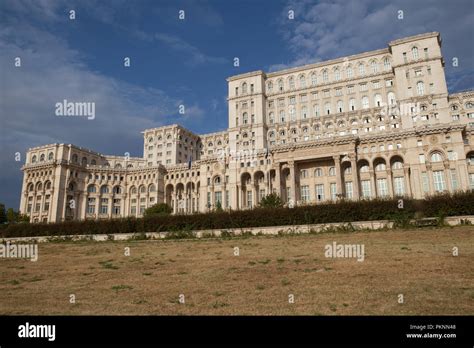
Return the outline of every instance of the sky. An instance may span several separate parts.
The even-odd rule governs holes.
[[[0,202],[18,210],[22,180],[21,168],[28,148],[53,143],[71,143],[105,154],[143,156],[142,129],[177,123],[199,134],[227,129],[227,77],[255,70],[273,71],[303,64],[307,64],[385,47],[390,40],[426,32],[437,31],[441,33],[446,76],[450,93],[474,88],[473,34],[474,30],[474,0],[435,1],[431,0],[356,0],[311,1],[249,0],[197,0],[193,1],[165,0],[0,0],[0,153]],[[94,102],[96,107],[94,120],[83,117],[59,117],[55,115],[55,104],[64,100]],[[130,57],[130,67],[124,67],[124,57]],[[452,67],[452,58],[458,58],[458,67]],[[234,57],[239,58],[240,66],[234,67]],[[21,67],[15,66],[17,56],[21,59]],[[179,105],[184,105],[185,114],[179,113]],[[70,18],[71,10],[75,11],[75,19]],[[180,10],[184,11],[184,19],[179,18]],[[403,19],[399,19],[399,10],[403,11]],[[294,11],[294,18],[290,19],[289,11]],[[19,162],[16,153],[22,154]]]

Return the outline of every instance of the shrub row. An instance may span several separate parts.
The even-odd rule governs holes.
[[[202,213],[190,215],[153,216],[142,218],[128,218],[105,220],[68,221],[60,223],[28,224],[24,223],[12,224],[5,228],[0,230],[0,236],[5,237],[36,236],[48,236],[86,234],[98,234],[160,232],[167,231],[172,232],[211,229],[245,228],[256,227],[288,225],[381,220],[406,221],[414,217],[441,217],[459,215],[474,215],[474,192],[459,192],[461,193],[439,195],[430,197],[423,200],[403,198],[403,209],[399,209],[398,199],[381,199],[354,201],[340,201],[335,203],[301,206],[293,208],[257,208],[250,210]]]

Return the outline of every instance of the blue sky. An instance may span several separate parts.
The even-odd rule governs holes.
[[[473,38],[474,4],[472,0],[437,1],[429,0],[412,1],[348,0],[326,1],[228,0],[212,1],[84,0],[80,1],[0,0],[0,127],[1,147],[0,201],[18,209],[22,177],[20,169],[26,150],[30,147],[52,143],[72,143],[106,154],[122,154],[129,151],[132,156],[142,156],[141,130],[177,122],[199,134],[221,130],[227,128],[226,77],[258,69],[270,71],[385,47],[389,40],[430,31],[441,31],[449,92],[474,88]],[[54,115],[54,104],[64,99],[75,101],[95,101],[97,118],[59,118]],[[131,68],[123,67],[123,57],[131,57]],[[22,67],[14,67],[14,57],[22,58]],[[23,153],[22,162],[15,162],[15,152]],[[177,112],[180,104],[185,105],[186,112],[183,116]],[[69,20],[69,10],[76,10],[76,20]],[[185,20],[178,20],[178,10],[185,10]],[[288,20],[288,10],[295,10],[295,20]],[[233,57],[240,58],[240,68],[233,67]],[[459,66],[455,68],[450,64],[453,57],[458,57]],[[404,20],[397,19],[397,10],[404,10]]]

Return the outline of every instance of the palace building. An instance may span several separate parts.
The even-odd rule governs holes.
[[[386,48],[274,72],[253,71],[228,78],[228,130],[200,135],[175,124],[143,131],[144,150],[143,157],[109,156],[70,144],[52,144],[29,149],[23,170],[24,176],[21,197],[20,211],[29,215],[32,222],[55,222],[73,219],[99,219],[142,215],[146,208],[161,202],[169,203],[174,213],[187,214],[217,209],[248,209],[256,206],[264,195],[274,192],[290,205],[316,204],[332,200],[403,196],[422,198],[439,192],[474,189],[474,91],[448,94],[439,32],[432,32],[391,41]]]

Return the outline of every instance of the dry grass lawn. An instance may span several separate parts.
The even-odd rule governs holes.
[[[224,240],[216,239],[209,240],[47,243],[39,244],[39,258],[37,262],[21,259],[0,259],[0,314],[67,315],[271,315],[433,315],[474,314],[474,227],[464,226],[453,228],[446,228],[307,235],[276,237],[264,236]],[[332,259],[324,257],[324,246],[334,241],[340,244],[365,244],[365,261],[359,262],[354,259]],[[453,247],[459,248],[459,257],[452,256]],[[398,303],[398,294],[404,294],[404,304]],[[75,294],[76,304],[70,304],[70,294]],[[124,256],[125,247],[130,247],[131,256]],[[240,255],[234,257],[234,247],[239,247]],[[185,304],[179,302],[179,294],[184,294]],[[289,303],[289,294],[294,295],[294,303]]]

